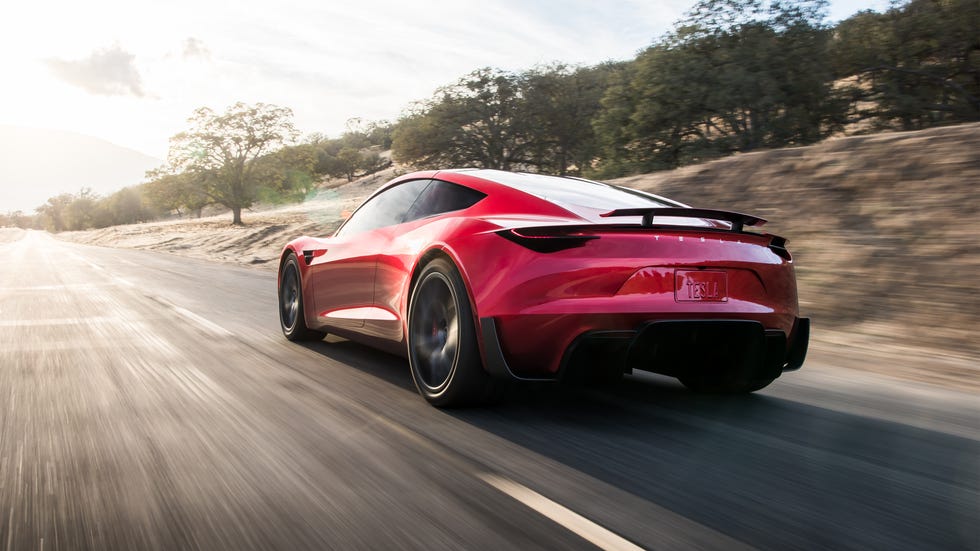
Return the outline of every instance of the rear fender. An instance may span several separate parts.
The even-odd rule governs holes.
[[[468,301],[469,301],[472,319],[476,331],[481,357],[485,359],[482,368],[487,371],[486,355],[485,350],[486,344],[482,337],[483,331],[479,314],[479,306],[474,295],[474,281],[457,252],[451,247],[444,243],[438,243],[431,246],[419,256],[412,271],[412,275],[404,292],[401,306],[402,314],[403,334],[408,336],[408,301],[415,283],[418,277],[428,262],[437,257],[445,257],[455,266],[463,280]],[[406,337],[405,342],[407,351],[408,342]]]

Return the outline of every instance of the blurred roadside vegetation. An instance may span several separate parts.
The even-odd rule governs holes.
[[[894,3],[886,12],[862,11],[832,26],[826,24],[825,0],[701,0],[666,34],[631,60],[578,68],[558,63],[514,73],[488,67],[476,70],[409,107],[397,122],[350,120],[347,131],[333,140],[317,133],[297,142],[289,108],[238,104],[219,114],[202,107],[188,121],[189,129],[173,137],[166,165],[148,174],[146,182],[101,198],[86,190],[50,198],[33,216],[18,212],[0,215],[0,226],[40,227],[53,231],[89,229],[177,216],[199,216],[204,208],[230,209],[235,223],[241,223],[241,211],[256,203],[302,201],[327,177],[351,179],[387,167],[392,160],[418,168],[469,166],[610,178],[676,168],[738,153],[810,144],[834,136],[918,129],[980,120],[980,3],[976,0],[914,0]]]
[[[365,123],[353,118],[348,124],[348,130],[338,138],[330,139],[315,133],[296,143],[286,144],[295,136],[290,109],[262,104],[250,105],[236,104],[221,114],[202,108],[189,120],[192,128],[171,138],[171,146],[166,164],[147,173],[145,182],[102,197],[85,188],[77,193],[65,193],[48,199],[33,216],[18,212],[0,215],[0,226],[32,227],[55,232],[91,229],[178,217],[201,217],[206,210],[225,209],[233,212],[233,223],[242,224],[241,212],[257,203],[275,204],[301,201],[315,193],[317,185],[325,178],[343,178],[348,180],[386,168],[391,162],[385,153],[390,147],[390,123]]]

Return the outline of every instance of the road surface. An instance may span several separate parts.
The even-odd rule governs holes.
[[[638,374],[609,389],[521,388],[496,407],[461,411],[432,409],[414,392],[405,361],[346,341],[297,346],[278,333],[274,273],[143,251],[87,247],[31,231],[24,239],[0,246],[0,550],[57,549],[731,549],[745,548],[980,549],[980,406],[975,396],[840,369],[817,358],[753,397],[705,397],[687,393],[670,379]]]

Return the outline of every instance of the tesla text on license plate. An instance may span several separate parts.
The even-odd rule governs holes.
[[[728,295],[728,287],[727,272],[718,270],[675,270],[675,300],[679,302],[726,302]]]

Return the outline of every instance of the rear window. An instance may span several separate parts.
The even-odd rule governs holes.
[[[565,178],[535,174],[495,172],[491,178],[511,187],[558,204],[598,209],[644,208],[655,207],[676,207],[682,204],[659,198],[645,192],[594,181],[572,178]]]

